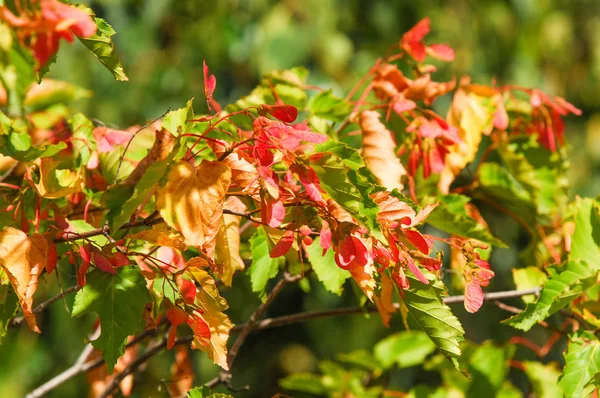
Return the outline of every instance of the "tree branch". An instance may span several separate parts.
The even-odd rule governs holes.
[[[79,286],[75,285],[68,288],[62,292],[55,296],[41,303],[32,310],[33,313],[39,313],[43,311],[46,307],[59,300],[65,296],[69,294],[79,290]],[[20,325],[24,320],[24,316],[19,316],[21,317],[16,317],[11,320],[8,327],[16,327]]]
[[[330,317],[352,315],[368,312],[369,313],[377,312],[376,307],[349,307],[318,311],[311,311],[258,320],[286,284],[301,279],[301,275],[291,276],[287,275],[278,282],[265,302],[255,312],[247,323],[237,325],[231,329],[231,333],[240,333],[229,354],[228,361],[231,365],[237,356],[240,348],[249,333],[266,329],[284,326],[311,320]],[[96,360],[78,364],[77,362],[72,366],[31,392],[27,397],[32,398],[41,397],[75,376],[104,364],[104,360],[100,358]],[[135,371],[152,357],[167,347],[167,341],[163,338],[152,346],[113,379],[117,386],[123,378]],[[498,299],[514,298],[539,293],[540,288],[494,292],[484,294],[484,301],[492,301],[496,304]],[[218,376],[204,384],[211,388],[221,384],[227,385],[230,381],[230,375],[224,372]],[[155,329],[143,332],[125,346],[130,347],[147,337],[155,335],[159,332]],[[464,302],[464,295],[446,297],[442,300],[447,304],[456,304]],[[175,345],[190,344],[193,340],[193,336],[184,336],[176,339]],[[243,340],[239,340],[242,334],[244,333]],[[234,346],[238,346],[234,353]],[[516,310],[511,308],[510,313]],[[53,298],[55,302],[58,298]]]
[[[53,243],[64,243],[86,238],[102,235],[109,233],[108,225],[104,227],[80,233],[70,232],[65,232],[62,236],[53,239]],[[159,217],[154,217],[154,214],[147,218],[133,222],[128,222],[122,225],[118,230],[124,230],[141,226],[151,226],[165,222],[163,218]],[[254,223],[261,223],[261,221],[253,217],[249,214],[227,209],[223,209],[223,214],[235,215],[238,216],[243,217]]]

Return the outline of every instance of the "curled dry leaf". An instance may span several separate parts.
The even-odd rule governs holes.
[[[80,174],[67,169],[59,169],[60,162],[49,158],[42,158],[39,163],[40,173],[39,183],[32,183],[38,194],[42,197],[48,199],[58,199],[74,193],[82,191],[83,187],[83,181]]]
[[[157,208],[168,225],[181,232],[187,245],[195,246],[204,251],[211,257],[214,251],[215,237],[219,231],[225,194],[229,186],[231,178],[231,172],[228,166],[222,162],[216,161],[204,161],[196,168],[186,162],[180,162],[174,165],[169,173],[166,185],[157,192]]]
[[[380,114],[375,111],[368,110],[361,112],[359,119],[359,124],[363,133],[363,157],[367,166],[373,173],[384,187],[390,190],[395,189],[402,190],[403,188],[401,181],[406,172],[395,152],[396,146],[391,133],[380,120]]]
[[[37,234],[30,237],[22,231],[9,227],[0,232],[0,265],[5,271],[19,299],[25,319],[31,329],[36,332],[40,333],[33,310],[33,297],[38,285],[38,279],[45,267],[51,268],[47,264],[47,259],[52,259],[51,253],[53,249],[53,243],[44,236]]]
[[[200,314],[196,312],[196,316],[200,317],[209,326],[210,332],[210,340],[204,336],[194,333],[195,337],[191,348],[199,349],[205,352],[214,362],[225,370],[229,370],[227,359],[227,342],[230,331],[233,325],[228,317],[224,312],[228,307],[228,304],[220,294],[216,286],[215,280],[205,271],[197,268],[192,268],[188,271],[192,277],[203,288],[198,290],[197,297],[197,301],[204,312]]]
[[[241,217],[224,213],[222,216],[221,224],[216,239],[215,255],[217,263],[223,263],[223,272],[220,278],[226,286],[231,286],[233,276],[236,271],[245,269],[243,260],[240,256],[240,233],[239,235]],[[224,206],[228,209],[238,212],[246,212],[246,207],[240,199],[232,196],[226,200]]]

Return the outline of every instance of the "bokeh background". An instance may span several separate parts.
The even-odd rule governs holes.
[[[567,138],[571,146],[571,178],[574,195],[596,196],[600,188],[600,4],[597,0],[484,0],[414,1],[386,0],[237,0],[201,1],[185,0],[103,0],[86,2],[118,32],[114,39],[130,81],[118,83],[79,43],[61,46],[57,63],[51,67],[50,77],[70,81],[94,92],[93,97],[72,105],[109,125],[122,128],[154,119],[170,108],[182,107],[190,97],[197,97],[196,108],[203,109],[202,60],[206,60],[217,79],[216,97],[223,105],[249,92],[266,71],[302,65],[310,69],[309,83],[331,88],[343,95],[370,67],[375,59],[400,39],[401,35],[423,17],[431,17],[432,29],[428,42],[444,42],[456,49],[456,60],[436,73],[439,80],[469,73],[475,82],[533,86],[564,97],[583,110],[583,117],[568,119]],[[253,390],[235,395],[242,397],[267,397],[281,391],[275,381],[290,372],[314,370],[318,360],[335,358],[337,353],[370,347],[388,332],[376,317],[356,316],[323,320],[261,332],[248,339],[233,370],[235,386],[251,385]],[[37,336],[23,328],[9,331],[0,350],[0,397],[19,397],[72,364],[84,344],[81,338],[90,329],[93,319],[73,320],[59,301],[40,318],[44,335]],[[275,316],[287,313],[356,304],[350,285],[342,297],[334,296],[313,283],[310,295],[297,288],[288,288],[268,315]],[[491,338],[502,344],[514,331],[497,323],[507,315],[487,304],[477,315],[467,315],[460,306],[454,306],[470,338],[478,342]],[[166,353],[152,361],[142,379],[143,386],[136,396],[167,397],[163,383],[170,379],[169,366],[173,353]],[[245,275],[237,275],[237,288],[225,293],[231,307],[230,316],[235,323],[244,321],[259,303],[249,291]],[[493,254],[492,261],[498,276],[488,291],[513,288],[509,269],[518,264],[518,253],[504,249]],[[390,386],[405,387],[419,383],[438,383],[438,376],[415,368],[395,373]],[[218,370],[200,352],[194,355],[197,385],[212,378]],[[81,376],[56,390],[52,397],[86,397],[85,378]],[[39,298],[54,292],[55,281],[50,279],[40,287]],[[517,373],[511,375],[513,383],[527,391],[526,381]],[[543,343],[546,331],[535,329],[532,333]],[[560,346],[546,360],[561,360]],[[517,357],[534,359],[532,353],[519,349]],[[499,237],[509,241],[516,238],[509,231]],[[402,328],[399,321],[391,329]]]

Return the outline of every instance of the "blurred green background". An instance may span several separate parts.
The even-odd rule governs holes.
[[[300,65],[310,68],[309,83],[333,88],[339,94],[346,93],[388,47],[397,43],[402,34],[422,18],[431,17],[432,29],[427,42],[444,42],[456,49],[456,60],[435,74],[438,81],[469,73],[474,82],[535,86],[571,101],[584,112],[581,118],[568,118],[567,138],[571,145],[573,194],[596,196],[600,187],[600,4],[597,0],[419,1],[367,0],[231,0],[209,1],[175,0],[106,0],[85,2],[116,29],[115,44],[131,81],[119,84],[80,43],[61,45],[57,63],[51,67],[50,77],[70,81],[95,92],[93,97],[72,106],[112,126],[123,127],[155,119],[168,108],[181,108],[190,97],[196,97],[196,108],[203,109],[202,60],[206,60],[217,79],[216,97],[223,105],[249,92],[266,71]],[[235,386],[252,385],[251,392],[237,394],[241,397],[266,397],[281,391],[275,381],[292,371],[313,371],[317,361],[359,348],[369,348],[389,331],[382,327],[378,318],[357,316],[315,321],[262,332],[249,338],[233,370]],[[89,329],[92,319],[72,320],[59,301],[41,317],[42,337],[23,329],[10,331],[0,349],[0,396],[18,397],[72,364],[84,344],[81,338]],[[297,288],[288,288],[267,316],[356,304],[350,285],[342,298],[327,293],[314,282],[309,296]],[[480,341],[490,338],[503,343],[514,331],[497,323],[508,315],[488,304],[477,314],[468,316],[460,306],[454,306],[471,340]],[[169,381],[169,363],[172,353],[166,353],[151,362],[136,397],[167,396],[160,380]],[[233,322],[243,322],[258,304],[249,291],[245,275],[237,275],[232,291],[226,291]],[[496,251],[491,261],[498,276],[488,290],[513,288],[509,269],[519,262],[515,250]],[[438,375],[410,368],[394,375],[390,386],[405,387],[421,382],[438,383]],[[82,375],[54,392],[51,397],[79,397],[88,394]],[[216,375],[217,369],[200,352],[194,354],[198,385]],[[57,291],[53,274],[40,288],[37,298]],[[542,342],[548,337],[545,330],[535,329],[527,335]],[[499,234],[507,243],[519,238],[509,229]],[[527,390],[525,378],[511,373],[514,383]],[[533,353],[520,349],[517,357],[533,359]],[[559,350],[548,359],[561,360]],[[75,283],[65,276],[64,287]],[[392,329],[402,328],[397,319]]]

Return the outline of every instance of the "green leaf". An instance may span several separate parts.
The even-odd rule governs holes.
[[[539,268],[532,266],[518,269],[512,269],[513,278],[515,285],[518,290],[522,290],[534,288],[538,287],[543,286],[545,282],[547,277],[545,273]],[[535,295],[526,295],[521,297],[522,301],[526,303],[531,303],[535,301]]]
[[[71,316],[77,317],[94,311],[100,316],[101,332],[100,337],[92,342],[93,346],[101,350],[110,374],[117,361],[124,353],[127,337],[136,333],[144,328],[142,316],[145,305],[152,300],[146,286],[146,282],[138,267],[126,266],[117,269],[115,274],[107,273],[96,269],[87,274],[87,284],[77,293]]]
[[[555,363],[545,364],[534,361],[523,361],[522,363],[526,374],[533,387],[533,390],[537,398],[559,398],[563,397],[562,391],[557,384],[560,372],[555,365]]]
[[[600,341],[590,332],[584,332],[579,335],[573,336],[569,342],[565,355],[566,364],[564,368],[563,373],[559,378],[558,385],[564,393],[564,396],[570,398],[581,398],[590,396],[595,388],[593,384],[589,384],[590,380],[600,371]]]
[[[308,102],[308,111],[313,115],[333,121],[339,122],[344,120],[349,115],[352,110],[352,107],[350,103],[344,99],[334,96],[331,89],[329,90],[320,92],[320,93],[312,97]]]
[[[461,354],[459,343],[463,340],[464,332],[463,328],[459,321],[447,305],[442,302],[443,296],[447,295],[446,289],[441,281],[429,273],[427,273],[429,283],[427,286],[411,275],[407,275],[410,283],[409,289],[403,291],[404,295],[403,300],[408,309],[409,318],[414,320],[420,329],[424,331],[446,357],[451,360],[456,368],[459,368],[457,359]]]
[[[381,363],[384,368],[388,368],[395,364],[400,368],[404,368],[422,364],[426,357],[436,350],[436,346],[426,333],[419,331],[407,331],[393,334],[385,338],[377,343],[374,348],[374,354],[376,359]]]
[[[105,177],[107,184],[111,185],[116,183],[130,175],[135,168],[133,164],[124,158],[125,146],[119,145],[109,152],[104,152],[99,154],[99,161],[103,176]]]
[[[68,102],[91,97],[93,93],[89,90],[84,89],[74,84],[62,81],[48,79],[37,93],[33,96],[30,95],[26,98],[25,105],[30,112],[34,112],[44,110],[56,104],[63,104]]]
[[[12,290],[12,288],[8,285],[0,285],[0,345],[2,341],[2,338],[6,335],[9,324],[11,319],[16,315],[19,305],[18,297]]]
[[[130,218],[141,204],[148,200],[149,196],[154,193],[154,186],[164,175],[172,159],[172,155],[163,160],[154,162],[150,165],[136,185],[131,195],[121,196],[121,191],[130,191],[131,187],[117,187],[117,193],[112,193],[110,198],[106,198],[106,201],[111,203],[107,217],[111,231],[116,231],[124,224],[129,221]],[[122,198],[128,198],[124,203]],[[107,193],[113,191],[111,188]]]
[[[536,138],[529,137],[514,141],[509,144],[499,146],[498,152],[512,175],[531,196],[539,214],[546,215],[565,210],[568,199],[569,182],[566,173],[565,155],[559,151],[554,153],[541,146]]]
[[[266,294],[265,290],[268,281],[276,276],[279,270],[279,260],[270,257],[270,253],[271,249],[267,232],[263,227],[259,227],[250,240],[252,259],[252,263],[247,272],[249,273],[253,292],[257,293],[262,300],[266,299]]]
[[[352,181],[352,177],[356,177],[356,174],[350,175],[350,171],[355,173],[355,171],[347,167],[342,159],[333,154],[328,152],[323,154],[320,158],[311,160],[311,166],[317,175],[319,179],[321,186],[331,197],[335,201],[353,216],[357,220],[366,226],[371,230],[376,230],[378,226],[376,219],[379,209],[369,196],[368,188],[373,190],[374,186],[370,185],[365,180],[361,181],[362,189],[359,189]]]
[[[68,121],[68,125],[73,133],[72,143],[76,160],[78,166],[86,166],[91,157],[93,151],[97,150],[97,146],[93,135],[94,125],[87,117],[80,113],[73,115]]]
[[[93,11],[88,7],[78,4],[79,7],[92,16],[97,27],[97,32],[92,36],[87,38],[77,37],[98,59],[113,75],[116,80],[121,81],[129,81],[119,58],[115,51],[113,42],[111,38],[116,32],[104,19],[96,17]]]
[[[327,389],[323,384],[319,375],[307,373],[294,373],[280,380],[278,384],[284,389],[293,391],[304,392],[320,396],[327,395]]]
[[[67,147],[67,145],[63,142],[56,144],[40,146],[41,147],[31,147],[31,140],[29,134],[12,130],[7,134],[0,134],[0,154],[11,157],[17,160],[25,162],[30,162],[40,158],[49,157],[53,156]]]
[[[12,46],[8,51],[3,50],[5,62],[0,67],[0,79],[7,93],[8,100],[9,114],[17,116],[23,116],[24,104],[26,93],[29,88],[37,79],[36,66],[36,62],[29,51],[19,45],[19,41],[12,39]]]
[[[473,193],[473,197],[487,199],[499,204],[521,217],[526,222],[532,225],[538,222],[538,215],[533,197],[504,167],[497,163],[490,162],[482,164],[479,170],[478,177],[479,182]]]
[[[462,237],[475,239],[498,247],[507,247],[502,241],[495,237],[481,224],[471,217],[466,213],[465,206],[470,202],[470,198],[466,196],[457,194],[452,194],[437,197],[439,204],[435,209],[428,217],[426,222],[445,232]]]
[[[312,245],[306,248],[308,258],[317,277],[323,284],[326,289],[327,290],[337,295],[342,295],[344,281],[351,276],[349,272],[338,267],[334,259],[334,254],[333,250],[328,250],[324,256],[323,254],[323,250],[320,244],[320,238],[317,237],[314,241]]]
[[[352,170],[358,170],[361,168],[366,167],[363,159],[358,150],[349,146],[345,143],[338,141],[332,139],[320,144],[316,145],[314,152],[317,153],[323,153],[328,152],[332,153],[344,161],[345,166]]]
[[[500,389],[508,374],[509,368],[508,362],[514,352],[514,347],[500,347],[495,345],[488,341],[477,347],[469,360],[468,372],[472,379],[467,392],[467,397],[480,397],[488,395],[495,396]]]
[[[194,117],[192,105],[194,99],[191,99],[187,102],[185,107],[169,112],[163,119],[162,123],[162,127],[170,132],[173,136],[177,137],[188,132],[192,124],[192,123],[188,121]]]
[[[203,386],[201,387],[196,387],[188,391],[187,396],[189,398],[235,398],[229,394],[215,393],[213,394],[207,386]]]
[[[596,282],[598,271],[592,269],[585,261],[569,261],[563,264],[551,266],[546,268],[549,274],[545,284],[536,302],[528,305],[524,311],[504,321],[504,323],[521,330],[527,331],[537,323],[541,321],[565,307],[582,294],[587,289],[594,285]]]
[[[598,204],[590,198],[576,200],[574,205],[575,211],[575,230],[571,239],[571,251],[568,257],[572,260],[585,260],[589,266],[596,270],[600,269],[600,218]]]

